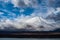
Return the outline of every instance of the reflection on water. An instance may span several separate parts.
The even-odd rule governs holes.
[[[60,40],[60,38],[0,38],[0,40]]]

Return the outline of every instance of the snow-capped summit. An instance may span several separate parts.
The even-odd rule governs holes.
[[[26,20],[25,22],[31,24],[37,23],[36,24],[40,22],[41,22],[39,18],[40,17],[33,17],[31,18]]]

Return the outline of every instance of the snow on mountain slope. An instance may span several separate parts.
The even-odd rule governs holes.
[[[6,20],[5,22],[5,20],[1,23],[0,24],[1,24],[0,27],[2,29],[4,29],[4,27],[10,28],[11,25],[13,28],[14,30],[14,28],[19,29],[23,29],[21,28],[30,30],[31,28],[32,32],[34,30],[38,31],[36,30],[41,31],[48,31],[56,28],[50,25],[53,24],[53,23],[46,20],[40,17],[32,17],[34,18],[27,19],[26,18],[24,22],[22,21],[19,22],[15,21]],[[42,21],[42,19],[43,19],[43,20]],[[47,24],[47,22],[48,22],[48,23]]]
[[[23,24],[24,23],[26,24],[22,26],[26,26],[23,28],[28,29],[32,29],[33,32],[33,28],[35,30],[42,31],[47,31],[55,29],[56,27],[55,28],[53,24],[56,22],[52,21],[52,22],[47,20],[40,17],[35,17],[25,20],[25,22],[20,22]]]

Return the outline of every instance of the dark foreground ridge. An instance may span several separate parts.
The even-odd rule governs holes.
[[[3,38],[1,37],[6,38],[60,38],[60,32],[43,32],[33,31],[35,32],[29,31],[22,31],[18,32],[20,31],[16,32],[18,31],[13,32],[12,30],[12,32],[4,31],[0,31],[0,37]]]

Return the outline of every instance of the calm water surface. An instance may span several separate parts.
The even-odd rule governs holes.
[[[0,38],[0,40],[60,40],[60,38]]]

